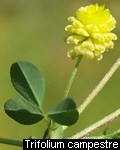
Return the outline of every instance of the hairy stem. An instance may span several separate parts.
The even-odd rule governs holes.
[[[73,139],[79,139],[83,138],[91,133],[104,126],[108,124],[119,117],[120,117],[120,109],[117,110],[109,115],[105,117],[101,120],[95,123],[82,131],[71,137]]]
[[[5,144],[9,144],[10,145],[22,147],[23,145],[23,141],[16,140],[12,139],[0,138],[0,143]]]
[[[94,98],[102,89],[109,80],[120,66],[120,59],[119,57],[110,69],[99,83],[88,96],[79,107],[78,109],[79,113],[80,115],[86,107],[91,103]]]

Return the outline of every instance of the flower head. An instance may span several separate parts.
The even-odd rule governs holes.
[[[82,55],[86,56],[88,58],[93,59],[99,61],[102,59],[103,55],[104,52],[108,50],[113,48],[114,46],[113,40],[116,40],[117,38],[116,34],[112,33],[111,31],[115,28],[116,24],[116,20],[115,19],[110,13],[109,9],[105,9],[105,6],[100,6],[97,4],[93,5],[91,5],[84,7],[79,8],[76,12],[76,15],[73,17],[68,17],[68,21],[72,23],[71,24],[66,26],[64,29],[72,35],[67,38],[67,43],[69,44],[73,44],[73,48],[68,53],[68,57],[74,58],[79,56]]]

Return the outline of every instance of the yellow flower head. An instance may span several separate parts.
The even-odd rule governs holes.
[[[79,8],[76,12],[76,13],[75,17],[68,17],[68,21],[72,23],[71,24],[66,26],[65,29],[68,32],[72,34],[67,39],[67,43],[69,44],[73,44],[73,48],[68,53],[68,57],[74,58],[79,56],[82,55],[86,56],[88,58],[93,59],[99,61],[102,59],[103,55],[104,52],[108,50],[113,48],[114,46],[113,40],[116,40],[117,38],[116,34],[112,33],[111,31],[115,28],[116,24],[116,20],[115,19],[110,13],[109,9],[105,9],[105,6],[100,6],[98,4],[92,5],[91,5],[84,7]]]

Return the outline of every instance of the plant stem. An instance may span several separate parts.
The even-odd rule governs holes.
[[[112,76],[117,70],[120,66],[120,56],[112,66],[110,69],[99,83],[92,91],[88,96],[78,108],[79,114],[81,114],[87,106],[91,103],[94,98],[102,89]],[[67,129],[67,126],[63,126],[63,130]]]
[[[89,105],[87,104],[90,104],[94,98],[102,89],[112,76],[120,66],[120,59],[119,57],[110,69],[99,83],[88,96],[79,107],[78,110],[80,115],[82,113],[84,109]]]
[[[106,125],[119,117],[120,117],[120,109],[117,110],[109,115],[105,117],[101,120],[95,123],[82,131],[71,137],[73,139],[79,139],[83,138],[94,131]]]
[[[22,147],[23,145],[23,141],[16,140],[12,139],[0,138],[0,143],[5,144],[13,145],[14,146],[18,146]]]
[[[82,58],[82,55],[80,55],[75,65],[75,67],[74,67],[69,80],[65,90],[64,97],[64,99],[68,96],[70,89],[74,80],[76,74],[78,70],[78,68]]]

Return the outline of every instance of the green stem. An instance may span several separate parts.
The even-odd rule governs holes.
[[[65,98],[68,96],[70,89],[74,80],[76,74],[78,70],[78,67],[81,61],[82,57],[82,54],[78,59],[75,65],[75,67],[74,67],[69,80],[65,90],[64,97]]]
[[[83,56],[81,55],[80,55],[73,69],[70,77],[65,90],[64,99],[68,96],[70,89],[74,80],[76,74],[78,70],[78,68]],[[62,126],[63,132],[66,128],[67,129],[68,126]]]
[[[96,95],[98,95],[98,93],[102,90],[105,85],[117,70],[120,66],[120,58],[118,58],[115,63],[114,63],[110,69],[99,83],[88,96],[79,107],[78,109],[79,113],[80,115],[86,107],[90,104]]]
[[[12,139],[0,138],[0,143],[5,144],[13,145],[14,146],[18,146],[22,147],[23,145],[23,141],[16,140]]]
[[[83,138],[89,134],[106,125],[116,119],[120,117],[120,109],[117,110],[109,115],[105,117],[101,120],[97,122],[85,129],[75,135],[70,138],[74,139],[79,139]]]

